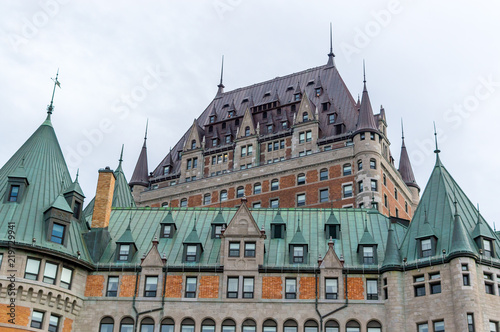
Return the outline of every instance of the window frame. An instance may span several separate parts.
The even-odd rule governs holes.
[[[59,268],[59,264],[48,261],[45,261],[44,268],[44,270],[42,278],[42,282],[54,285],[57,279],[58,272]],[[53,276],[47,275],[47,270],[48,272],[47,266],[50,265],[54,267],[55,268]]]
[[[227,286],[226,297],[231,299],[238,298],[239,296],[239,277],[229,276],[227,278]]]
[[[306,183],[306,177],[305,173],[299,173],[297,176],[297,186],[301,185],[305,185]]]
[[[106,297],[116,297],[118,296],[119,280],[119,276],[108,276],[108,278],[106,286]],[[112,289],[110,289],[110,285],[114,285],[115,284],[114,281],[116,277],[116,290]]]
[[[367,279],[366,282],[367,291],[366,289],[367,300],[378,300],[379,296],[378,295],[378,280],[376,279]],[[373,288],[373,284],[374,284],[376,292],[377,293],[370,292],[369,294],[370,288]]]
[[[324,181],[329,179],[329,174],[328,169],[324,168],[320,170],[320,181]]]
[[[31,313],[30,326],[31,328],[42,329],[43,329],[43,325],[45,316],[45,312],[37,310],[33,310],[32,315]],[[36,312],[37,316],[41,316],[41,318],[36,316],[37,320],[35,320],[35,314]],[[40,318],[40,320],[37,319]]]
[[[285,299],[296,299],[297,297],[297,279],[295,278],[285,278]],[[293,286],[293,292],[289,292],[289,286]]]
[[[197,290],[197,277],[190,276],[186,276],[186,283],[184,295],[185,298],[196,298]],[[191,288],[187,288],[190,287],[191,287],[194,286],[194,290]],[[194,279],[194,283],[193,281]]]
[[[298,193],[296,197],[296,201],[297,207],[304,206],[306,205],[306,194],[304,193]],[[303,196],[303,201],[302,199]]]
[[[254,292],[255,286],[254,281],[254,277],[245,277],[247,276],[243,277],[243,298],[247,299],[251,299],[254,298]],[[251,290],[248,290],[247,286],[250,286],[251,284]],[[248,282],[249,284],[246,283]]]
[[[240,257],[240,242],[229,242],[228,251],[228,257]],[[238,246],[237,247],[237,248],[234,247]],[[235,248],[232,248],[233,247]]]
[[[25,271],[24,278],[26,279],[33,280],[37,281],[39,277],[40,273],[40,269],[42,260],[41,259],[28,257],[26,263],[25,267]],[[28,265],[29,261],[33,261],[38,262],[37,272],[36,274],[27,271],[28,269]],[[29,276],[34,276],[34,278],[32,277],[26,277]]]
[[[325,278],[325,299],[334,299],[334,300],[338,299],[338,278]],[[328,292],[329,288],[333,288],[337,291],[333,292]],[[329,282],[334,282],[334,285],[328,285]]]
[[[72,283],[72,279],[74,270],[68,267],[64,266],[63,266],[61,271],[60,278],[60,287],[70,290],[71,290]],[[63,279],[64,274],[65,276],[65,271],[69,271],[69,282],[67,282],[64,280]],[[0,261],[1,263],[1,258]]]
[[[48,331],[51,332],[57,332],[59,329],[60,321],[61,317],[57,315],[51,314],[49,318],[49,322]],[[56,322],[55,326],[52,321],[53,317],[56,321]]]
[[[155,276],[149,275],[151,276],[146,276],[144,286],[144,297],[156,297],[157,295],[158,287],[158,283],[159,279],[157,275]],[[154,289],[150,288],[153,287]]]
[[[244,245],[244,257],[255,257],[256,255],[256,242],[245,242]],[[253,249],[249,248],[248,247],[248,246],[252,246],[253,244]]]
[[[67,229],[66,225],[62,225],[64,224],[54,222],[52,225],[50,241],[51,242],[59,244],[64,245],[65,241],[65,237]],[[61,227],[62,229],[62,233],[59,237],[58,233],[55,233],[56,227]]]
[[[342,168],[342,175],[345,176],[352,175],[352,165],[350,164],[344,164]]]
[[[329,200],[329,188],[319,189],[319,202],[328,202]],[[324,197],[325,191],[326,193],[326,197]]]
[[[236,197],[239,198],[244,197],[245,195],[245,190],[243,186],[239,186],[241,187],[237,187],[236,192]]]

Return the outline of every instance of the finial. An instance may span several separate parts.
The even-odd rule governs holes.
[[[196,231],[196,216],[195,214],[194,219],[193,231]]]
[[[453,202],[455,210],[455,216],[459,215],[458,214],[457,202],[456,189],[454,186],[453,190],[454,198],[454,202]]]
[[[297,232],[301,232],[300,223],[300,217],[298,217],[298,223]]]
[[[54,108],[53,105],[53,101],[55,93],[55,89],[57,85],[60,89],[60,83],[58,80],[58,73],[59,69],[58,68],[55,79],[54,78],[50,78],[54,81],[54,85],[53,92],[50,104],[47,108],[48,118],[49,119],[51,114],[52,114]]]
[[[130,214],[129,218],[129,222],[127,228],[127,230],[131,230],[131,220],[132,218]]]
[[[144,140],[147,140],[147,136],[148,126],[149,119],[147,119],[146,127],[145,131],[145,135]]]
[[[123,159],[123,156],[124,144],[122,144],[121,152],[120,154],[119,163],[118,167],[120,167],[122,163]]]
[[[435,149],[434,153],[439,154],[441,152],[438,147],[438,143],[437,134],[435,122],[434,123],[434,131],[435,141],[435,145],[436,149]]]
[[[401,124],[402,136],[402,140],[404,140],[404,131],[403,120],[401,117]]]
[[[25,155],[23,155],[21,162],[21,167],[24,167],[25,157]]]
[[[330,51],[328,55],[328,60],[327,65],[328,67],[333,66],[335,66],[334,62],[334,58],[335,56],[333,52],[333,45],[332,28],[332,24],[330,21]]]
[[[79,167],[77,170],[75,182],[78,182],[79,174]]]
[[[363,76],[364,78],[363,83],[367,84],[366,83],[366,78],[365,65],[365,61],[363,58]]]
[[[220,87],[224,88],[223,81],[223,75],[224,59],[224,55],[222,55],[221,73],[220,80],[220,84],[217,86]]]
[[[477,204],[478,221],[478,224],[482,223],[480,216],[480,213],[479,204]],[[495,231],[496,233],[496,230]]]

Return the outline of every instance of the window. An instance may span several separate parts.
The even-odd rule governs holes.
[[[211,319],[204,319],[202,323],[201,330],[201,332],[215,332],[215,322]],[[173,331],[174,330],[170,331],[173,332]]]
[[[226,135],[225,138],[225,143],[227,143],[227,144],[231,142],[231,136],[230,135]]]
[[[147,276],[146,278],[145,285],[144,296],[147,297],[156,297],[157,290],[158,278],[157,276]]]
[[[383,183],[385,187],[387,184],[386,174],[384,172],[383,177]]]
[[[425,280],[425,279],[424,275],[417,275],[419,276],[414,276],[414,281],[415,283],[420,282],[424,282]]]
[[[239,278],[237,277],[228,277],[227,292],[227,298],[238,298]]]
[[[417,327],[418,332],[428,332],[428,324],[426,323],[420,323],[422,324],[418,324]]]
[[[238,242],[230,242],[229,245],[229,257],[239,257],[240,255],[240,243]]]
[[[486,239],[483,239],[483,255],[487,258],[491,258],[492,256],[492,248],[491,241]]]
[[[282,121],[284,122],[281,122],[282,129],[284,130],[288,129],[288,126],[286,121]]]
[[[214,123],[215,121],[215,116],[210,116],[209,119],[209,123]]]
[[[474,332],[475,331],[474,322],[474,317],[472,313],[468,313],[467,316],[468,331],[470,332]]]
[[[12,185],[10,189],[9,198],[9,202],[14,202],[18,201],[19,192],[20,186],[18,185]]]
[[[279,208],[279,199],[277,198],[275,199],[271,199],[270,202],[270,208]]]
[[[116,297],[118,293],[119,276],[109,276],[108,279],[106,295],[108,297]]]
[[[435,321],[433,324],[434,328],[434,332],[444,332],[445,330],[445,326],[444,321]]]
[[[378,185],[377,180],[375,180],[371,179],[371,191],[378,191]]]
[[[329,124],[333,124],[335,121],[335,114],[329,114],[328,117]]]
[[[256,249],[256,243],[254,242],[245,242],[245,247],[244,256],[247,257],[255,257]]]
[[[130,249],[130,244],[122,244],[120,245],[118,261],[128,261],[129,257]]]
[[[325,327],[325,332],[339,332],[339,323],[334,320],[330,320],[326,322]]]
[[[490,329],[489,327],[490,332],[498,332],[498,322],[490,321],[489,324]]]
[[[155,324],[154,325],[154,320],[150,318],[145,318],[141,321],[141,325],[140,332],[154,332],[154,328]]]
[[[51,238],[51,242],[57,243],[59,244],[63,244],[64,237],[65,233],[65,226],[64,226],[60,224],[54,223],[52,229]]]
[[[273,150],[273,146],[272,143],[268,143],[267,147],[267,151],[270,152]]]
[[[328,299],[337,299],[338,297],[338,279],[336,278],[326,278],[325,281],[325,298]]]
[[[361,133],[360,136],[360,140],[365,140],[365,133]]]
[[[254,296],[254,278],[252,277],[244,277],[243,280],[243,298],[253,298]]]
[[[248,147],[244,146],[242,147],[241,148],[241,157],[245,157],[246,155],[247,148]]]
[[[299,135],[299,143],[304,143],[305,141],[305,132],[300,132]]]
[[[237,198],[244,197],[244,187],[240,186],[242,187],[238,187],[237,190],[237,194],[236,196]]]
[[[441,293],[441,282],[434,282],[429,284],[430,288],[430,294],[437,294]]]
[[[254,194],[260,194],[261,192],[261,185],[260,183],[256,183],[255,185],[254,183]]]
[[[261,203],[260,202],[256,202],[252,204],[252,207],[255,208],[261,208]]]
[[[222,332],[235,332],[236,325],[234,321],[230,319],[227,319],[222,322]]]
[[[306,131],[306,142],[308,142],[312,141],[312,132],[310,131]]]
[[[271,182],[271,191],[279,190],[279,180],[277,179],[273,179]]]
[[[248,125],[245,129],[245,136],[250,136],[250,128]]]
[[[255,321],[254,321],[250,319],[247,319],[243,322],[242,327],[242,332],[256,332],[256,325]]]
[[[283,329],[283,332],[297,332],[298,327],[297,324],[294,320],[288,319],[290,320],[285,321]],[[335,332],[337,332],[336,330]]]
[[[358,167],[358,171],[362,170],[363,168],[363,164],[361,160],[360,159],[357,163]]]
[[[302,118],[303,116],[303,122],[305,122],[309,120],[308,115],[308,113],[306,112],[304,112]],[[297,94],[296,96],[298,96]],[[297,98],[296,100],[298,100]]]
[[[267,133],[271,134],[273,131],[273,125],[271,124],[269,125],[267,125]]]
[[[191,149],[196,149],[196,140],[192,140],[191,145]]]
[[[173,226],[168,224],[164,224],[163,223],[162,228],[161,238],[172,238],[173,236],[172,227]]]
[[[304,206],[306,201],[306,194],[298,194],[297,197],[297,207]]]
[[[65,267],[63,267],[62,270],[60,282],[60,287],[67,289],[71,289],[72,276],[73,270]],[[1,257],[0,259],[0,265],[1,263]]]
[[[182,199],[181,199],[180,203],[180,207],[187,207],[187,200],[188,199],[184,198]]]
[[[351,175],[352,173],[352,169],[351,164],[346,164],[344,165],[343,166],[343,176]]]
[[[357,322],[353,320],[350,320],[346,325],[346,332],[360,332],[360,324]]]
[[[375,140],[375,134],[374,133],[370,133],[370,138],[371,140]]]
[[[384,195],[384,205],[387,209],[388,205],[388,197],[385,193]]]
[[[203,204],[205,205],[209,205],[211,202],[211,194],[205,194],[203,200]]]
[[[181,324],[181,332],[194,332],[195,330],[195,322],[191,319],[187,318],[183,320]]]
[[[251,156],[253,152],[253,147],[254,146],[250,145],[248,146],[247,147],[247,156]]]
[[[294,278],[286,278],[285,281],[285,298],[288,299],[295,299],[296,297],[296,279]]]
[[[364,182],[360,181],[358,183],[358,193],[362,193],[363,191],[363,183]]]
[[[284,149],[285,147],[285,141],[284,140],[280,140],[279,142],[280,146],[280,149]]]
[[[370,159],[370,169],[376,169],[376,160],[374,159]]]
[[[398,192],[397,188],[395,188],[394,193],[395,199],[398,200]]]
[[[73,216],[75,219],[79,219],[81,208],[81,203],[77,201],[74,202],[73,212]]]
[[[185,296],[187,298],[195,298],[196,296],[197,282],[197,278],[195,277],[186,277],[186,281]]]
[[[220,201],[227,201],[228,197],[228,195],[227,190],[222,190],[220,194]]]
[[[328,180],[328,170],[326,169],[321,169],[320,172],[320,181],[327,180]]]
[[[60,317],[59,316],[51,315],[49,321],[49,326],[48,331],[51,332],[57,332],[58,330]]]
[[[293,263],[303,263],[304,261],[304,247],[299,245],[295,245],[294,247],[293,245]]]
[[[101,320],[100,325],[99,332],[113,332],[114,326],[114,322],[113,318],[109,317],[105,317]]]
[[[197,246],[195,245],[187,245],[186,250],[186,262],[196,262],[197,258]]]
[[[302,185],[306,183],[305,175],[306,174],[302,173],[297,176],[297,185]]]
[[[192,159],[188,159],[187,162],[187,164],[186,169],[189,170],[191,169],[192,165]]]
[[[372,320],[373,321],[368,322],[367,327],[367,332],[380,332],[382,331],[382,327],[380,323],[376,321]]]
[[[428,257],[432,256],[432,250],[431,239],[425,239],[421,240],[421,245],[422,257]]]
[[[470,278],[469,274],[463,274],[462,277],[463,281],[463,285],[466,286],[470,286]]]
[[[30,327],[40,329],[42,329],[44,314],[44,313],[39,311],[33,310]]]
[[[197,168],[198,162],[198,158],[193,158],[193,162],[192,166],[193,168]]]
[[[345,198],[352,197],[352,185],[350,184],[348,185],[344,185],[343,188],[343,197]]]
[[[56,277],[58,268],[58,266],[59,265],[48,262],[46,262],[45,265],[43,277],[43,281],[44,283],[55,284]]]
[[[493,284],[487,283],[485,283],[485,290],[486,294],[495,295],[494,288]]]
[[[409,202],[405,201],[405,212],[408,213],[408,203]]]
[[[304,327],[304,332],[318,332],[318,325],[316,321],[312,320],[309,320],[305,322]]]
[[[378,281],[374,279],[368,279],[367,282],[367,299],[370,300],[378,300]]]
[[[37,280],[38,278],[39,271],[40,267],[40,260],[31,258],[28,258],[27,260],[25,274],[24,278],[27,279],[33,280]]]
[[[415,296],[416,297],[425,296],[425,284],[422,284],[414,286]]]
[[[323,189],[321,190],[320,191],[320,202],[328,202],[329,200],[329,190],[327,189]]]

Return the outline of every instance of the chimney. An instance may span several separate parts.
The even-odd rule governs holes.
[[[94,205],[92,220],[92,228],[108,228],[109,224],[112,203],[115,183],[116,178],[113,171],[109,166],[104,169],[100,169],[99,174]]]

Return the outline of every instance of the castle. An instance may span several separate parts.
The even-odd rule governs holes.
[[[0,331],[181,332],[290,332],[473,331],[500,331],[500,240],[445,168],[436,142],[436,162],[420,199],[404,143],[398,170],[392,165],[384,110],[373,116],[365,81],[362,100],[355,102],[341,80],[330,52],[327,65],[226,93],[221,80],[216,98],[155,170],[148,175],[145,143],[129,184],[122,168],[122,156],[115,170],[108,168],[99,169],[96,195],[83,210],[86,197],[76,178],[70,175],[52,123],[52,102],[45,120],[0,170]]]

